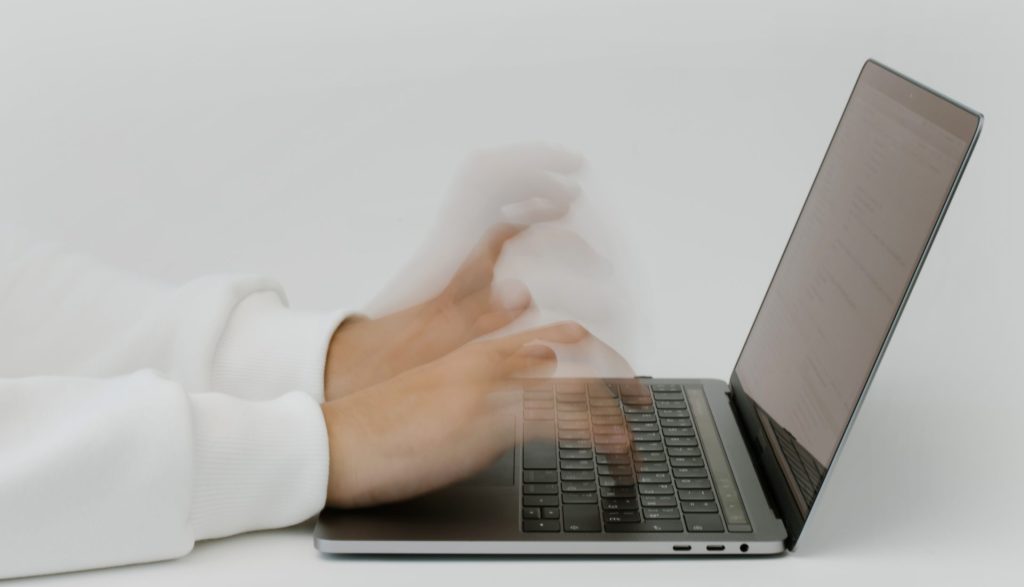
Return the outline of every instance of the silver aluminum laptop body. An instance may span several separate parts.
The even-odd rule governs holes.
[[[561,424],[562,401],[596,386],[622,387],[621,406],[631,432],[635,421],[658,420],[662,452],[631,453],[638,477],[633,498],[605,485],[600,450],[588,453],[598,460],[592,486],[567,485],[565,452],[538,461],[535,443],[521,444],[475,478],[412,501],[358,510],[324,510],[315,529],[315,548],[325,553],[568,555],[766,555],[794,548],[868,388],[979,135],[983,116],[869,59],[863,67],[729,382],[711,379],[648,379],[617,381],[552,380],[524,382],[526,400],[552,406],[545,420],[536,421],[528,409],[510,432],[522,439],[524,426]],[[627,382],[653,397],[652,413],[633,413],[625,393]],[[640,460],[652,459],[659,483],[644,483]],[[530,483],[543,474],[555,483]],[[647,507],[675,501],[675,508]],[[688,501],[702,493],[710,501]]]

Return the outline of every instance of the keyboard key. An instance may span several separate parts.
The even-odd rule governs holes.
[[[703,468],[703,460],[699,458],[696,459],[684,457],[671,457],[669,460],[671,466],[688,468],[698,467]],[[698,462],[700,464],[693,464]]]
[[[674,507],[665,507],[663,508],[644,508],[643,513],[645,519],[650,520],[680,519],[680,514],[678,509]]]
[[[666,463],[662,462],[637,462],[635,466],[637,473],[667,473],[669,469]]]
[[[710,489],[693,489],[691,490],[682,490],[678,491],[678,496],[681,501],[712,501],[716,498]]]
[[[653,393],[654,401],[665,400],[681,400],[682,398],[681,394],[677,392],[667,392],[657,391]]]
[[[574,460],[581,459],[586,459],[588,460],[593,458],[594,454],[593,450],[587,449],[569,449],[565,450],[559,450],[558,453],[559,458],[563,460],[568,459]]]
[[[640,522],[641,518],[638,511],[604,511],[603,516],[605,522],[611,524],[627,523],[632,522]]]
[[[558,486],[554,483],[541,483],[539,484],[523,484],[523,491],[524,495],[558,495]]]
[[[657,422],[657,417],[652,413],[626,413],[624,416],[625,420],[630,423],[653,423]]]
[[[596,505],[564,505],[563,528],[566,532],[601,532],[601,522],[600,511]]]
[[[664,439],[664,444],[668,447],[694,447],[699,446],[695,437],[669,437]]]
[[[675,490],[671,484],[665,483],[650,484],[645,483],[639,485],[639,491],[641,495],[675,495]]]
[[[688,514],[685,516],[686,528],[691,532],[723,532],[724,528],[720,518],[717,514]]]
[[[524,400],[540,400],[551,399],[553,396],[551,389],[540,389],[536,390],[530,389],[526,389],[523,394]]]
[[[633,450],[640,452],[647,452],[664,451],[665,447],[661,442],[638,442],[633,444]]]
[[[621,416],[615,415],[599,415],[591,417],[592,424],[597,425],[621,425],[623,420]]]
[[[602,487],[632,487],[638,482],[631,476],[601,476],[599,480],[599,485]]]
[[[637,476],[637,481],[643,483],[669,483],[672,481],[671,476],[667,473],[639,473]]]
[[[686,408],[686,402],[681,399],[665,400],[661,400],[656,398],[655,403],[656,407],[660,409],[665,408]]]
[[[627,433],[625,426],[619,425],[593,425],[593,431],[595,435],[608,435],[619,436],[625,438]]]
[[[681,457],[677,458],[671,458],[670,462],[673,467],[704,467],[705,464],[703,459],[699,457]]]
[[[532,440],[525,443],[523,449],[523,469],[554,469],[556,465],[556,449],[552,442],[545,440]],[[554,423],[524,422],[524,433],[529,438],[545,438],[554,436]]]
[[[559,502],[557,495],[527,495],[523,497],[523,503],[524,507],[540,507],[557,506]]]
[[[629,446],[624,443],[603,443],[599,441],[595,446],[596,452],[600,454],[625,454],[629,452]]]
[[[659,426],[655,423],[629,423],[629,429],[634,433],[659,433]],[[659,437],[660,440],[660,434]]]
[[[592,481],[596,478],[593,470],[566,470],[561,472],[561,481]]]
[[[563,492],[569,493],[588,492],[593,492],[597,490],[597,484],[591,481],[576,481],[572,482],[563,482],[561,486]]]
[[[597,494],[593,492],[585,492],[583,493],[566,493],[562,495],[562,502],[565,504],[597,504]]]
[[[676,418],[687,417],[689,413],[686,409],[661,409],[657,411],[660,418]]]
[[[676,501],[674,497],[670,496],[659,496],[646,495],[641,497],[641,504],[645,507],[676,507]]]
[[[674,427],[670,428],[663,428],[662,431],[663,436],[668,437],[690,437],[695,436],[695,432],[693,428],[687,428]]]
[[[633,458],[639,462],[664,462],[666,459],[664,453],[656,452],[641,452],[637,453],[633,453]]]
[[[523,507],[523,519],[540,519],[541,515],[541,511],[540,508],[534,507]]]
[[[614,454],[598,453],[596,456],[596,460],[598,464],[606,464],[610,465],[617,464],[628,464],[631,462],[629,454]]]
[[[560,525],[558,520],[525,520],[523,523],[523,528],[524,532],[558,532],[560,529]]]
[[[702,489],[711,489],[711,485],[709,479],[703,479],[684,478],[680,479],[676,479],[675,484],[676,488],[681,490]]]
[[[554,411],[550,410],[524,409],[524,420],[534,421],[543,420],[554,420]]]
[[[557,472],[554,470],[525,470],[523,473],[523,483],[555,483],[558,481],[557,476]]]
[[[680,504],[684,513],[717,513],[718,509],[717,504],[713,501],[684,501]]]
[[[647,404],[628,404],[624,403],[621,410],[626,414],[654,414],[654,409],[653,405]]]
[[[629,465],[598,465],[598,474],[603,475],[618,475],[623,476],[632,475],[633,471]]]
[[[634,432],[632,435],[632,440],[635,442],[656,442],[660,443],[662,436],[657,432]]]
[[[651,520],[646,522],[636,523],[614,524],[606,524],[604,529],[608,532],[623,532],[638,533],[661,532],[683,532],[683,523],[679,520]]]
[[[559,430],[589,430],[590,424],[585,420],[560,420],[558,424]]]
[[[610,499],[603,499],[601,503],[604,510],[609,511],[627,511],[636,510],[638,506],[636,498],[612,498]]]
[[[692,420],[687,417],[685,418],[662,418],[660,423],[664,426],[669,427],[688,427],[692,426]]]
[[[595,434],[593,440],[595,444],[615,445],[616,444],[628,444],[629,438],[625,433],[617,434],[612,434],[597,432],[595,430]]]
[[[546,507],[542,509],[542,518],[547,519],[555,519],[559,518],[559,507]]]
[[[557,405],[557,409],[560,414],[564,412],[587,412],[587,407],[586,403],[571,403],[559,402]]]
[[[558,435],[559,440],[586,440],[590,438],[590,432],[586,430],[559,430]]]
[[[669,457],[701,457],[701,452],[699,447],[670,447],[667,450]]]
[[[677,384],[651,384],[650,389],[654,392],[668,392],[681,393],[683,389],[681,385]]]
[[[561,421],[585,421],[589,419],[588,413],[581,411],[569,411],[567,412],[558,412],[558,419],[561,423]]]
[[[567,392],[578,393],[584,393],[587,388],[586,382],[582,381],[559,381],[556,390],[559,393]]]
[[[619,404],[619,400],[614,398],[606,397],[594,397],[592,396],[590,400],[590,405],[593,407],[609,407],[613,406],[617,407]]]
[[[590,440],[560,440],[558,444],[560,449],[588,449],[592,448],[592,444]]]
[[[649,406],[653,404],[653,399],[651,395],[645,391],[646,392],[639,392],[635,393],[631,392],[627,393],[621,393],[620,397],[624,405]]]
[[[562,470],[593,470],[593,463],[589,460],[560,460],[560,466]]]
[[[621,486],[619,487],[604,487],[600,488],[600,494],[602,498],[630,498],[636,496],[636,488],[631,486]]]
[[[567,391],[562,392],[560,391],[557,396],[559,402],[574,403],[585,403],[586,401],[585,395],[583,392]]]
[[[706,470],[702,467],[695,467],[687,468],[677,467],[672,469],[673,477],[678,478],[702,479],[708,477]]]
[[[597,416],[598,417],[612,417],[621,418],[622,412],[618,406],[610,407],[612,406],[597,406],[590,409],[591,417]]]

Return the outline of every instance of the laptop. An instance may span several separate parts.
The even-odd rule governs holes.
[[[697,378],[573,379],[523,380],[521,414],[510,433],[526,439],[475,478],[407,502],[354,510],[324,510],[315,529],[315,546],[324,553],[581,555],[772,555],[795,547],[848,434],[980,133],[982,115],[870,59],[863,66],[729,380]]]

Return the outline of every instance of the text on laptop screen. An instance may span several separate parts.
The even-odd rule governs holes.
[[[978,124],[977,117],[869,62],[855,87],[736,366],[736,374],[746,393],[773,419],[784,428],[824,467],[830,463],[877,359],[946,202]]]

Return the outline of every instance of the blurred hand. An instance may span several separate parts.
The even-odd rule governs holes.
[[[494,270],[506,242],[520,234],[525,227],[505,224],[496,226],[486,234],[441,292],[432,298],[415,306],[376,319],[360,318],[347,320],[336,332],[329,347],[325,372],[325,399],[329,401],[391,378],[405,371],[437,359],[473,340],[502,328],[514,321],[530,307],[531,297],[525,286],[516,282],[493,284]]]
[[[429,292],[438,291],[454,272],[469,250],[489,227],[499,224],[529,225],[560,219],[566,215],[582,191],[577,179],[583,165],[583,157],[558,146],[542,143],[527,143],[476,151],[458,171],[432,230],[408,264],[403,267],[370,305],[372,312],[389,313],[421,303]]]
[[[359,507],[400,500],[419,495],[473,475],[514,444],[515,438],[509,426],[520,405],[519,400],[503,401],[493,392],[501,390],[512,377],[544,377],[552,371],[556,361],[554,353],[544,343],[575,344],[589,339],[589,334],[575,323],[562,323],[508,336],[468,344],[441,358],[404,373],[392,379],[322,405],[329,437],[330,461],[328,504],[334,507]]]

